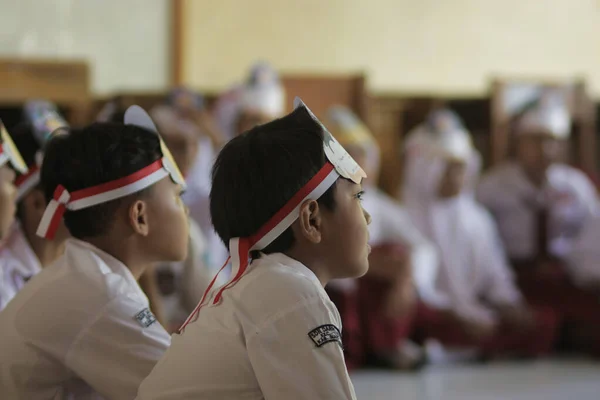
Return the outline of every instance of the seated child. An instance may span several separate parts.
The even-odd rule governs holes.
[[[230,249],[233,277],[222,286],[207,292],[195,311],[189,318],[167,353],[140,387],[138,399],[326,399],[355,399],[355,394],[344,363],[340,315],[323,288],[331,279],[361,276],[368,270],[368,226],[370,217],[361,207],[361,181],[366,175],[299,99],[295,111],[280,119],[254,128],[230,141],[219,154],[214,167],[211,197],[211,213],[215,230]]]
[[[132,107],[125,116],[125,123],[96,123],[82,129],[58,130],[47,145],[41,172],[41,181],[48,204],[37,233],[51,239],[62,218],[73,239],[68,240],[63,256],[32,279],[17,295],[0,315],[0,393],[9,399],[88,398],[98,394],[107,399],[132,399],[139,385],[170,344],[170,338],[148,307],[148,300],[136,282],[148,266],[163,261],[180,261],[186,257],[188,232],[186,209],[180,198],[184,181],[146,113],[138,107]]]
[[[64,252],[64,243],[68,236],[66,228],[61,222],[54,240],[45,240],[35,234],[47,204],[40,182],[40,168],[43,154],[39,143],[35,138],[33,125],[27,122],[22,122],[13,129],[11,135],[25,162],[28,167],[28,173],[22,174],[17,171],[17,177],[15,183],[17,187],[17,221],[13,226],[10,234],[0,250],[1,267],[5,276],[9,277],[0,288],[0,302],[5,304],[12,299],[25,283],[45,267],[53,263]]]
[[[469,134],[461,125],[455,124],[445,111],[436,111],[429,116],[427,122],[408,137],[404,187],[405,203],[416,226],[437,246],[440,256],[436,284],[439,295],[434,303],[425,300],[418,314],[418,324],[424,338],[436,339],[449,347],[476,349],[483,358],[514,356],[535,357],[551,351],[557,328],[557,317],[551,310],[531,308],[519,292],[508,264],[492,217],[473,197],[473,186],[479,171],[479,155],[473,147]]]
[[[17,189],[14,182],[16,177],[15,170],[22,174],[27,174],[27,166],[11,139],[2,122],[0,120],[0,240],[6,240],[10,233],[15,218],[16,206]],[[15,274],[14,269],[0,259],[0,310],[2,310],[15,294],[22,285],[21,283],[20,274]]]

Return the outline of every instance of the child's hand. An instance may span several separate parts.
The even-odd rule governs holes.
[[[406,317],[412,313],[415,307],[417,300],[417,294],[412,279],[398,280],[390,290],[389,295],[384,305],[384,315],[390,318]]]
[[[510,327],[519,331],[528,331],[534,328],[535,320],[533,314],[528,306],[524,304],[520,304],[518,305],[511,305],[498,307],[498,312],[502,321]]]
[[[467,335],[473,339],[479,342],[485,341],[494,335],[498,326],[497,321],[489,321],[485,319],[472,318],[466,317],[458,316],[458,319]]]

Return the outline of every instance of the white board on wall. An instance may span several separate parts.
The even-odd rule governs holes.
[[[170,0],[0,0],[0,56],[5,57],[68,59],[87,59],[91,68],[93,94],[106,94],[120,90],[148,91],[163,90],[169,85],[170,53],[169,49],[170,27]]]

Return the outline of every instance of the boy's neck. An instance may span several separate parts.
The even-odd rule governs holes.
[[[136,246],[131,244],[131,240],[124,238],[117,238],[110,234],[97,237],[83,239],[86,241],[120,261],[128,268],[137,281],[151,263],[143,259],[143,258],[137,250]]]
[[[31,229],[24,224],[22,227],[25,238],[43,268],[47,267],[59,258],[63,254],[65,246],[65,240],[49,240],[39,237],[36,233],[36,229]]]
[[[313,254],[297,251],[295,249],[291,249],[285,253],[288,257],[292,258],[301,263],[313,272],[316,276],[320,282],[324,288],[332,278],[329,270],[323,262],[321,258]]]

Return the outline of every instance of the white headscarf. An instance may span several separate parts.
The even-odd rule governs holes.
[[[282,86],[278,84],[256,84],[258,85],[246,86],[244,89],[241,97],[240,108],[241,112],[253,112],[272,117],[274,119],[283,115],[285,111],[285,94]]]
[[[557,139],[566,139],[570,136],[571,124],[571,119],[566,105],[563,99],[557,96],[548,96],[539,100],[539,104],[526,112],[518,120],[516,126],[516,134],[521,135],[538,134],[543,133],[551,136]]]
[[[214,109],[214,116],[218,126],[228,137],[234,137],[236,134],[236,122],[242,109],[267,115],[271,115],[276,118],[284,114],[285,110],[285,91],[276,70],[270,64],[263,62],[258,62],[251,67],[246,82],[234,86],[219,97]]]
[[[440,265],[436,287],[446,296],[449,307],[461,315],[490,322],[496,320],[493,312],[479,302],[478,297],[483,295],[493,303],[514,303],[521,298],[513,284],[492,218],[474,199],[473,190],[480,168],[480,156],[473,147],[468,132],[459,124],[454,123],[438,125],[434,115],[408,135],[406,147],[405,176],[402,190],[406,207],[418,229],[437,246],[440,256]],[[465,186],[460,194],[450,199],[440,199],[438,195],[439,186],[449,160],[463,160],[467,166],[467,176]]]

